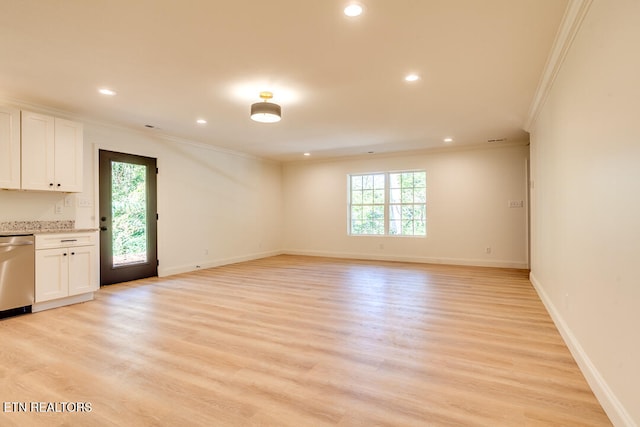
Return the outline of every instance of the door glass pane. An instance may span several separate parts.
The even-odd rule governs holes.
[[[122,162],[112,161],[112,223],[113,267],[147,262],[147,221],[146,166]]]

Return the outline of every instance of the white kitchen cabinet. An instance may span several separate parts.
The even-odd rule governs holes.
[[[52,249],[36,251],[36,285],[35,287],[36,291],[35,302],[41,302],[66,297],[68,296],[69,271],[68,254],[68,247],[61,249]]]
[[[0,188],[5,189],[20,189],[20,172],[21,168],[20,161],[21,156],[20,151],[20,110],[16,108],[0,106]]]
[[[97,245],[97,232],[82,233],[46,234],[36,235],[36,275],[35,294],[36,306],[40,303],[85,294],[91,294],[99,288],[99,267]],[[65,305],[63,300],[61,305]]]
[[[22,140],[21,147],[22,158],[21,163],[21,188],[27,190],[57,191],[68,192],[82,192],[83,173],[83,127],[80,123],[22,110],[21,133]]]

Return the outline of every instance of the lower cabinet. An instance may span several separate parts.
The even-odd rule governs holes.
[[[36,235],[36,255],[35,259],[36,267],[35,304],[85,294],[91,294],[99,288],[99,268],[96,233],[56,234]],[[68,303],[78,302],[74,300]],[[61,305],[65,305],[63,300]]]

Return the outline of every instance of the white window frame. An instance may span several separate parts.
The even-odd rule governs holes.
[[[347,174],[347,234],[350,236],[359,236],[378,237],[382,236],[389,237],[402,237],[425,238],[427,235],[427,199],[426,170],[416,169],[418,170],[408,170]],[[356,177],[375,176],[376,175],[384,175],[384,203],[356,203],[355,206],[383,206],[383,216],[382,220],[384,225],[383,233],[373,234],[357,233],[353,233],[352,214],[354,205],[352,200],[353,194],[352,181],[352,177]],[[391,203],[391,175],[396,174],[402,174],[405,173],[425,173],[425,185],[424,202],[415,203],[415,200],[410,203]],[[415,209],[415,205],[421,205],[424,212],[424,234],[390,234],[391,212],[391,206],[397,206],[402,210],[403,206],[407,206],[410,205]]]

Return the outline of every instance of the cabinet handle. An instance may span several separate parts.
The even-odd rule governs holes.
[[[57,187],[60,187],[62,185],[59,183],[58,182]]]
[[[63,256],[67,256],[67,253],[63,253]]]
[[[78,240],[76,239],[61,239],[60,241],[61,243],[66,242],[75,242]]]
[[[75,255],[75,252],[71,252],[71,255]]]
[[[52,187],[53,187],[53,183],[50,183],[49,186]]]

